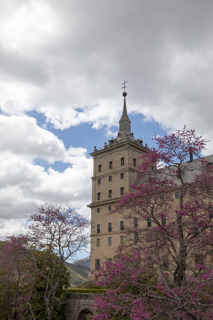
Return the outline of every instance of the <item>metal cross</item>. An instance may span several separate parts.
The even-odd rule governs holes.
[[[126,83],[129,81],[125,81],[125,80],[124,78],[124,83],[122,83],[122,85],[121,89],[124,89],[125,92],[126,87]]]

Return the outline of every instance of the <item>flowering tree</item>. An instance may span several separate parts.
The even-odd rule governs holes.
[[[26,237],[22,236],[18,237],[11,237],[7,242],[3,243],[1,247],[0,260],[0,319],[10,320],[17,319],[26,316],[29,310],[31,318],[35,320],[34,314],[31,308],[31,304],[30,302],[34,291],[36,271],[33,263],[29,256],[28,252],[27,245]]]
[[[22,319],[23,311],[25,315],[24,319],[27,319],[26,314],[27,310],[31,312],[30,319],[41,319],[36,314],[34,308],[36,297],[40,297],[45,302],[46,310],[46,314],[45,318],[49,320],[55,319],[54,314],[56,305],[64,303],[63,297],[60,293],[63,285],[67,285],[67,276],[64,263],[68,260],[74,257],[76,253],[85,248],[88,242],[88,228],[90,224],[86,218],[80,215],[70,208],[55,207],[51,205],[47,205],[38,207],[37,212],[29,217],[28,232],[26,236],[21,236],[17,238],[13,237],[3,247],[3,251],[0,255],[0,267],[3,272],[1,280],[7,281],[12,285],[16,284],[15,294],[8,303],[13,313],[9,319],[15,319],[15,313],[20,305],[18,317]],[[9,291],[2,290],[5,297],[7,292],[10,295]],[[23,296],[23,288],[27,290]],[[4,284],[7,283],[2,281],[3,287],[5,288]],[[38,286],[38,281],[42,284]],[[36,311],[39,307],[40,306],[36,306]],[[21,280],[17,283],[17,279]],[[38,288],[40,291],[38,295]],[[28,286],[25,285],[29,282]]]
[[[37,213],[30,216],[30,220],[28,238],[28,242],[32,248],[34,248],[45,251],[45,256],[41,259],[45,258],[48,269],[43,272],[38,265],[39,258],[35,250],[35,253],[31,250],[32,259],[37,270],[39,270],[39,274],[45,281],[45,288],[43,297],[46,305],[47,315],[47,320],[52,320],[55,305],[57,299],[56,294],[57,290],[60,285],[60,281],[64,273],[64,263],[68,260],[74,257],[76,253],[85,248],[88,243],[89,236],[88,234],[89,220],[80,215],[74,210],[69,208],[55,207],[51,205],[39,206]]]
[[[32,295],[30,300],[28,304],[28,311],[25,316],[24,320],[32,320],[32,312],[36,320],[40,320],[47,319],[47,310],[45,301],[44,297],[46,290],[46,286],[47,284],[44,275],[48,276],[52,267],[52,263],[53,259],[57,261],[55,267],[55,275],[52,280],[54,284],[58,275],[58,270],[60,266],[60,262],[55,253],[53,252],[51,256],[51,259],[47,259],[47,255],[46,251],[37,250],[36,257],[37,267],[36,274],[34,274],[35,279],[34,284]],[[66,297],[67,293],[65,289],[67,289],[70,285],[70,273],[64,264],[61,274],[59,284],[56,289],[55,296],[54,300],[55,300],[53,313],[52,316],[52,320],[64,320],[63,313],[63,307],[62,302],[66,301]]]
[[[213,158],[200,158],[201,153],[205,146],[206,141],[200,136],[196,136],[194,130],[189,130],[185,129],[164,137],[153,137],[158,146],[158,150],[150,150],[144,155],[138,179],[132,187],[132,192],[123,196],[118,203],[114,211],[124,217],[126,238],[125,245],[118,250],[117,256],[112,263],[106,262],[99,272],[100,284],[110,289],[103,297],[99,297],[96,302],[96,310],[98,315],[93,318],[97,320],[108,319],[192,319],[196,320],[213,318],[213,198]]]

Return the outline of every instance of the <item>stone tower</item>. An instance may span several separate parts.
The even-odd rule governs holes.
[[[107,259],[112,259],[116,248],[125,241],[124,236],[124,225],[125,221],[117,214],[109,214],[117,200],[125,193],[130,191],[129,187],[135,180],[137,176],[137,169],[141,162],[140,158],[146,151],[141,139],[135,139],[131,130],[131,122],[127,113],[126,99],[127,93],[123,92],[124,101],[123,108],[123,113],[119,122],[119,131],[116,138],[109,141],[103,148],[97,149],[94,146],[94,152],[91,153],[94,161],[92,183],[92,202],[89,206],[91,209],[91,258],[90,267],[91,271],[98,270],[101,264]]]

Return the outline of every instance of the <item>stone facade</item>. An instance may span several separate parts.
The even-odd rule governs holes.
[[[143,146],[141,139],[136,140],[131,132],[131,123],[127,115],[126,100],[126,93],[124,93],[124,100],[123,113],[119,125],[119,132],[116,138],[108,141],[110,142],[97,151],[96,146],[92,154],[94,161],[92,184],[92,202],[89,206],[91,209],[91,220],[92,224],[91,231],[91,256],[90,267],[91,271],[97,270],[104,260],[113,258],[114,253],[116,249],[121,243],[123,241],[122,236],[123,236],[122,223],[125,223],[121,217],[117,214],[110,215],[110,211],[124,192],[130,192],[130,185],[135,182],[137,177],[138,167],[141,163],[140,157],[146,152],[146,147]]]

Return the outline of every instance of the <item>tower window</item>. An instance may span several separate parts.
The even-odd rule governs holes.
[[[134,236],[134,243],[137,244],[139,240],[138,233],[135,233]]]
[[[163,259],[162,263],[162,267],[165,269],[168,269],[169,265],[169,261],[168,256],[164,256]]]
[[[97,224],[97,233],[100,233],[100,224]]]
[[[112,180],[112,176],[109,176],[109,182],[113,181]]]
[[[196,264],[201,264],[202,262],[202,255],[200,254],[195,254],[194,259]]]
[[[100,238],[98,238],[97,241],[97,247],[100,247]]]
[[[206,191],[207,193],[211,193],[212,189],[212,187],[210,186],[206,186]]]
[[[133,158],[133,166],[136,166],[136,159]]]
[[[121,173],[120,175],[120,179],[124,179],[124,173]]]
[[[100,191],[97,195],[97,199],[100,200],[101,200],[101,193]]]
[[[147,227],[151,227],[151,217],[147,217]]]
[[[209,207],[208,209],[209,213],[209,218],[212,219],[213,217],[213,207]]]
[[[95,269],[98,270],[100,269],[100,259],[95,259]]]
[[[112,246],[112,237],[108,237],[108,246]]]
[[[120,230],[124,230],[124,221],[120,221]]]
[[[124,165],[124,158],[121,158],[121,165]]]
[[[175,198],[178,199],[180,198],[180,192],[176,192],[175,194]]]
[[[161,219],[161,221],[162,225],[166,225],[166,217],[164,215]]]
[[[102,170],[102,165],[99,165],[98,167],[98,171],[101,172]]]
[[[124,187],[121,187],[120,190],[120,194],[123,195],[124,193]]]
[[[134,228],[137,229],[138,227],[138,218],[135,218],[134,221]]]
[[[98,183],[100,186],[101,182],[101,179],[98,179]]]
[[[97,213],[100,213],[100,207],[97,208]]]
[[[124,243],[124,236],[120,236],[120,245],[123,245]]]
[[[112,210],[112,206],[110,204],[108,207],[108,211],[111,211]]]
[[[110,161],[109,164],[109,168],[112,169],[113,167],[113,161]]]
[[[112,222],[108,223],[108,232],[112,232],[112,223],[110,223]]]
[[[109,190],[109,198],[112,198],[112,190]]]

